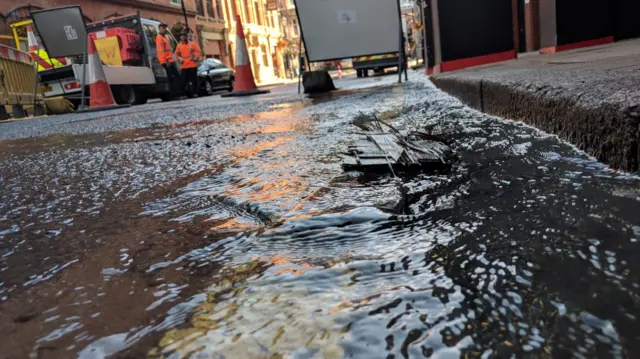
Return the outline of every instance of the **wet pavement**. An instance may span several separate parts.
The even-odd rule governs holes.
[[[337,82],[344,89],[330,96],[308,99],[297,95],[295,86],[282,87],[261,98],[225,100],[216,97],[172,104],[152,104],[91,119],[82,114],[4,124],[0,128],[0,184],[0,358],[137,357],[168,358],[495,358],[512,357],[606,358],[631,357],[640,350],[639,303],[640,177],[613,171],[561,140],[522,124],[480,114],[437,90],[422,76],[412,72],[410,83],[395,85],[396,76]],[[361,114],[376,114],[403,130],[423,129],[449,140],[460,157],[449,172],[368,174],[342,171],[341,155],[361,131],[351,121]]]

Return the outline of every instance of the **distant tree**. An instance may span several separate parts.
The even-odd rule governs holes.
[[[123,16],[123,15],[117,12],[113,13],[104,17],[104,20],[112,19],[113,18],[117,18]]]
[[[178,22],[174,24],[171,28],[171,32],[174,36],[175,38],[179,40],[181,31],[183,30],[185,26],[179,20]]]
[[[174,36],[175,38],[179,40],[180,38],[181,31],[185,28],[185,25],[179,21],[171,27],[171,32]],[[193,29],[189,28],[189,30],[192,34],[193,33]]]

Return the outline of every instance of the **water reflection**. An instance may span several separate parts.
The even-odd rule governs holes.
[[[128,172],[116,192],[137,199],[149,178],[162,175],[161,167],[146,168],[150,159],[162,158],[172,176],[182,176],[176,186],[141,200],[144,209],[127,202],[130,223],[114,215],[107,230],[78,237],[103,242],[99,256],[84,257],[80,250],[57,266],[45,266],[34,279],[32,297],[48,304],[46,315],[27,313],[12,320],[24,324],[22,331],[40,339],[40,346],[60,345],[59,356],[81,350],[80,357],[114,354],[133,357],[230,357],[234,358],[309,357],[395,358],[416,357],[627,357],[640,350],[637,329],[639,293],[637,258],[640,235],[638,178],[611,170],[551,136],[519,124],[485,116],[463,106],[426,84],[412,83],[403,86],[356,93],[303,108],[283,107],[271,114],[175,128],[175,139],[133,145],[123,158],[132,158],[145,179]],[[383,174],[343,173],[339,155],[359,131],[349,123],[361,111],[386,110],[385,118],[404,130],[426,129],[449,139],[461,158],[448,173],[400,173],[398,178]],[[29,244],[16,237],[29,223],[1,228],[8,259]],[[53,238],[65,238],[65,231],[81,224],[61,210],[50,229]],[[99,187],[86,187],[87,197],[101,202]],[[89,170],[100,160],[83,150]],[[187,169],[179,169],[171,157],[190,163]],[[102,186],[112,185],[120,173],[115,171]],[[19,192],[21,185],[13,179],[9,187]],[[95,203],[83,203],[79,210],[91,210]],[[7,286],[0,283],[0,297],[8,294]]]
[[[168,332],[151,354],[182,358],[197,353],[227,357],[502,357],[526,353],[542,356],[623,357],[623,342],[633,348],[637,312],[631,304],[639,291],[631,273],[629,253],[638,236],[633,211],[638,209],[637,178],[614,172],[547,135],[527,127],[480,115],[466,108],[438,105],[451,100],[435,93],[431,102],[399,113],[395,124],[406,128],[425,127],[450,139],[462,157],[450,174],[406,174],[400,182],[387,177],[365,178],[356,173],[334,176],[288,211],[278,227],[244,234],[197,259],[228,263],[242,271],[246,263],[262,263],[260,273],[248,273],[239,281],[212,284],[207,290],[207,299],[195,310],[189,326]],[[273,197],[253,197],[265,201],[286,196],[289,180],[279,181],[267,176],[275,184],[267,192],[279,194]],[[300,165],[291,152],[280,147],[278,155],[289,169]],[[276,172],[270,163],[256,171],[269,174]],[[310,193],[297,186],[292,193]]]

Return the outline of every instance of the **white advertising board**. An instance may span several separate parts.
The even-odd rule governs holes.
[[[382,54],[394,52],[399,52],[400,12],[398,0],[295,0],[296,8],[308,59],[312,62],[349,58],[358,56]]]

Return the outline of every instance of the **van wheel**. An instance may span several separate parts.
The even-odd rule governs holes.
[[[136,98],[133,104],[131,105],[143,105],[147,103],[148,101],[148,95],[147,91],[139,89],[134,89],[134,93],[136,94]]]
[[[361,78],[362,76],[362,71],[360,70],[355,70],[357,71],[356,75],[357,73],[357,78]]]
[[[149,94],[147,91],[143,90],[136,90],[137,93],[138,91],[138,102],[136,102],[136,105],[146,105],[149,100]]]
[[[172,93],[170,92],[166,92],[161,95],[160,98],[162,102],[168,102],[172,100],[173,98]]]
[[[129,85],[123,86],[118,86],[113,90],[115,100],[117,104],[121,105],[125,105],[127,104],[132,106],[146,104],[148,100],[147,94],[144,90],[140,89],[134,87]]]

